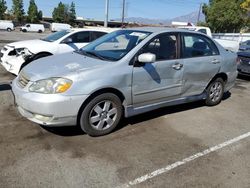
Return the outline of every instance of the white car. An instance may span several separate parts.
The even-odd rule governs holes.
[[[20,28],[20,31],[25,32],[36,32],[41,33],[45,31],[44,25],[42,24],[27,24],[23,26]]]
[[[4,46],[0,53],[0,57],[1,63],[6,70],[11,73],[17,75],[23,67],[32,61],[40,58],[52,55],[70,52],[78,50],[86,45],[90,42],[114,30],[109,28],[97,28],[93,29],[79,29],[63,30],[52,34],[43,39],[29,40],[11,43]]]
[[[13,31],[14,29],[14,25],[12,21],[6,20],[0,20],[0,30],[5,30],[9,32]]]
[[[51,26],[51,31],[53,32],[57,32],[58,31],[71,29],[73,27],[71,25],[63,23],[52,23]]]

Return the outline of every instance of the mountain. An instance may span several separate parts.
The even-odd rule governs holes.
[[[192,12],[192,13],[185,15],[169,19],[168,18],[164,19],[153,19],[138,17],[131,17],[125,18],[125,21],[128,22],[134,22],[144,24],[157,24],[170,25],[172,21],[185,22],[187,22],[196,23],[198,18],[198,12]],[[205,18],[204,14],[201,13],[200,17],[200,21],[204,21],[205,19]],[[121,19],[117,19],[115,20],[119,20]]]

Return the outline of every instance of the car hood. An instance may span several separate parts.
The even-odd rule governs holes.
[[[43,46],[46,48],[48,47],[49,44],[50,46],[50,42],[45,41],[38,39],[34,39],[36,40],[29,40],[14,42],[7,45],[14,48],[28,48],[29,50],[29,51],[33,52],[33,48],[34,49],[40,48],[38,47]],[[34,47],[35,44],[35,48]]]
[[[57,77],[74,76],[72,77],[77,76],[76,72],[80,72],[85,71],[90,69],[92,70],[95,68],[109,64],[109,62],[85,56],[74,52],[73,52],[62,54],[50,56],[43,58],[37,60],[32,62],[23,68],[22,73],[32,81],[36,81],[42,79],[46,79],[52,77]]]

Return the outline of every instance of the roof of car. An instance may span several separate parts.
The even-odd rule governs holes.
[[[126,30],[133,30],[142,31],[155,33],[168,32],[189,32],[191,31],[176,28],[166,27],[137,27],[135,28],[126,28]],[[192,30],[191,33],[193,33]]]
[[[119,29],[120,28],[116,29],[118,28],[112,28],[98,27],[87,27],[83,28],[73,28],[70,30],[74,32],[81,31],[94,31],[107,32],[108,33]]]

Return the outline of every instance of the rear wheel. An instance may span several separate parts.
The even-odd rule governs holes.
[[[211,106],[213,106],[219,104],[221,102],[224,92],[224,86],[225,84],[223,79],[221,78],[216,78],[215,80],[211,82],[207,89],[206,88],[207,94],[206,105]]]
[[[115,129],[115,128],[118,124],[122,116],[122,105],[120,99],[115,94],[109,93],[104,93],[94,98],[86,105],[81,114],[80,119],[80,123],[81,129],[89,135],[92,136],[101,136],[109,133]]]
[[[42,33],[42,30],[38,30],[38,33]]]
[[[7,31],[10,32],[12,31],[11,28],[7,28]]]

